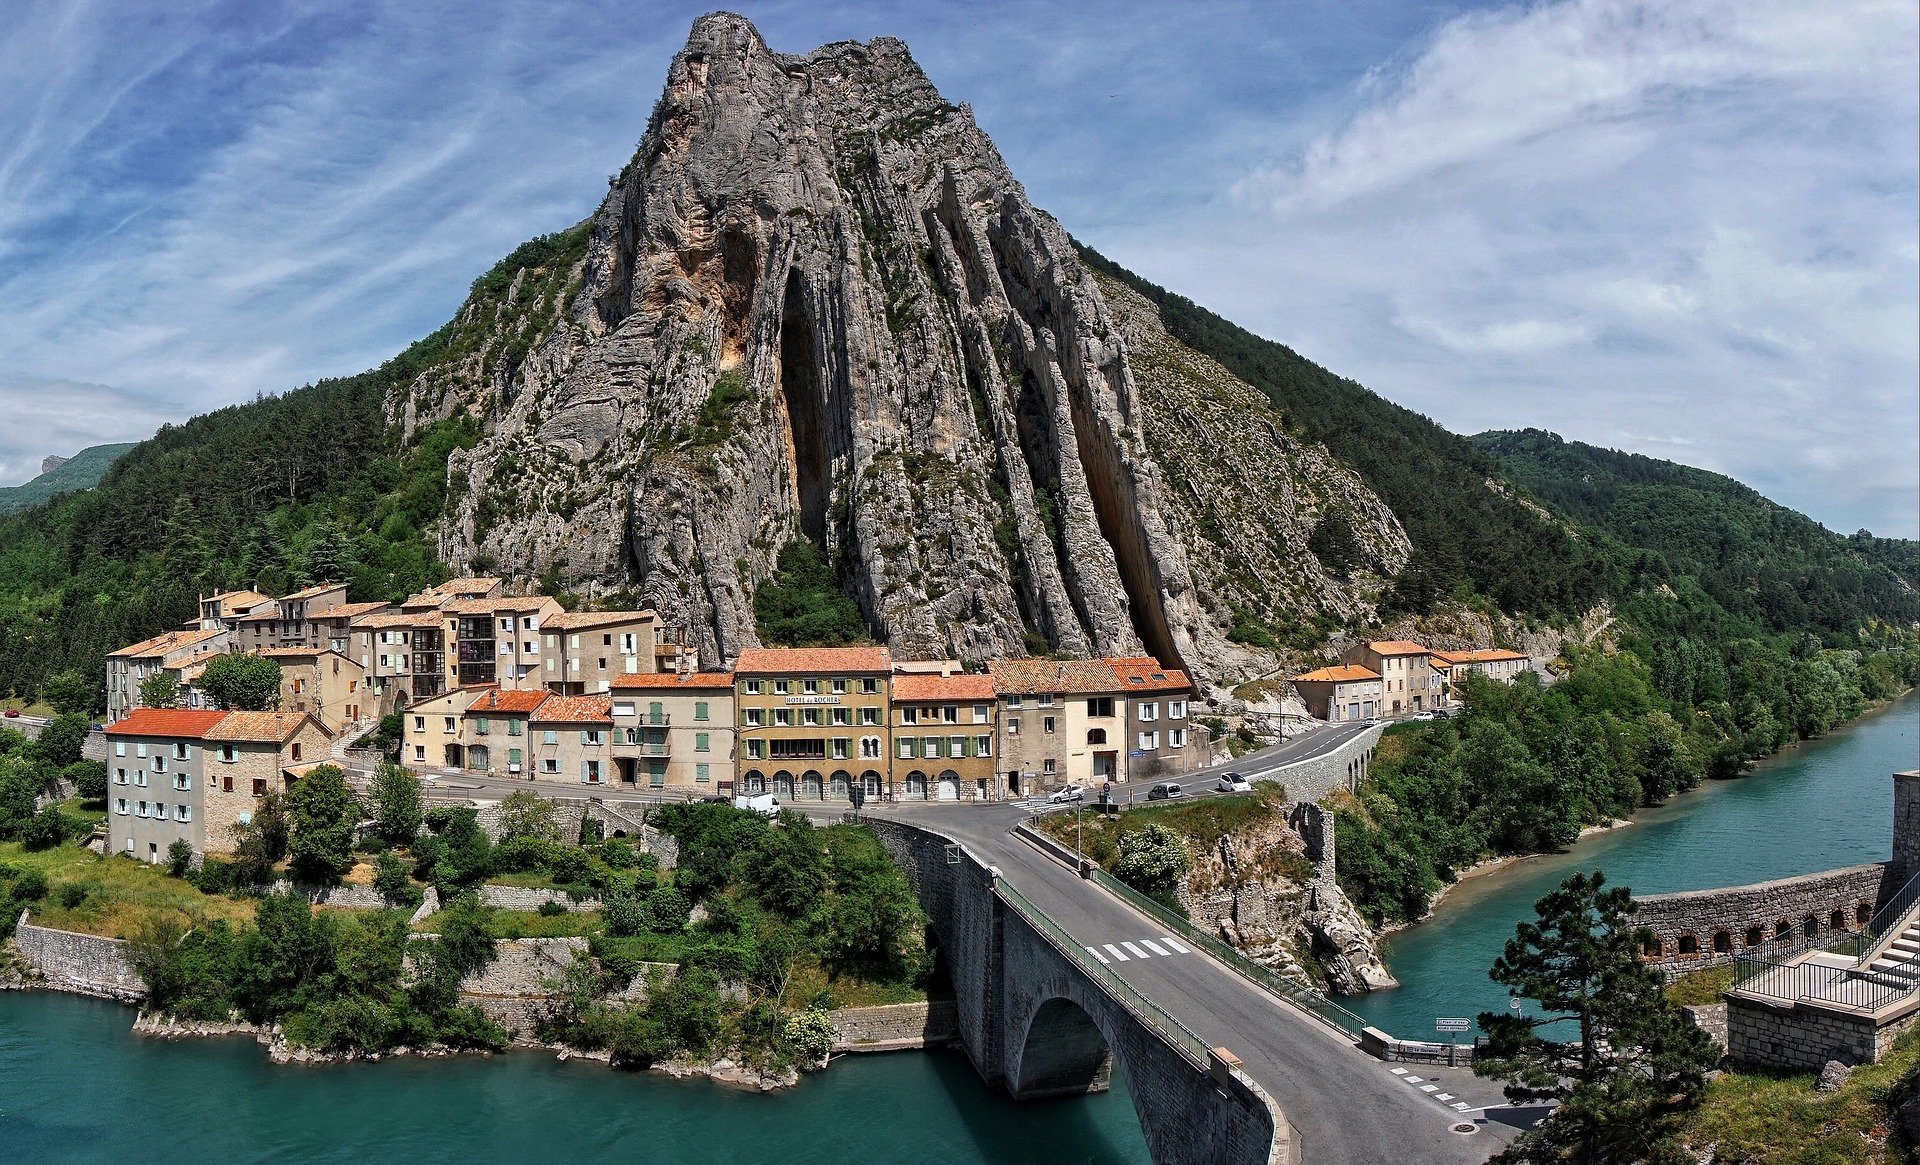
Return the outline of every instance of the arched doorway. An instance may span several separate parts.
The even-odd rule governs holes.
[[[780,770],[774,774],[773,783],[773,791],[776,795],[786,801],[793,801],[795,792],[795,781],[794,776],[790,771]]]
[[[744,790],[746,795],[759,795],[766,793],[766,779],[764,774],[757,770],[749,770],[743,777]]]
[[[836,771],[833,775],[830,785],[829,796],[833,801],[847,801],[851,800],[848,776],[844,771]]]
[[[941,772],[938,779],[936,790],[936,798],[941,801],[950,801],[959,800],[960,778],[954,770],[948,769]]]
[[[1072,1000],[1056,997],[1042,1004],[1033,1015],[1023,1042],[1018,1070],[1010,1091],[1020,1100],[1103,1091],[1110,1085],[1114,1059],[1107,1041],[1089,1014]]]
[[[835,788],[847,787],[851,789],[853,779],[850,773],[845,770],[835,770],[831,775],[830,780],[831,786]]]
[[[874,799],[882,796],[884,789],[884,783],[880,774],[873,770],[867,770],[861,776],[861,783],[867,798]]]
[[[906,779],[906,794],[908,798],[926,800],[929,796],[929,784],[927,774],[919,769],[908,772]]]
[[[801,795],[804,799],[816,801],[824,799],[822,778],[817,771],[809,770],[802,777]]]

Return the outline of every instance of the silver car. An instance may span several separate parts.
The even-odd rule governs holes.
[[[1251,784],[1245,776],[1237,772],[1228,772],[1221,775],[1216,785],[1217,791],[1229,793],[1242,793],[1251,791]]]
[[[1048,803],[1066,803],[1084,800],[1084,791],[1081,785],[1075,784],[1068,784],[1054,790],[1047,797]]]

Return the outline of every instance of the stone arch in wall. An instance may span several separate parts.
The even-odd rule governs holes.
[[[1748,948],[1761,946],[1765,940],[1764,929],[1758,925],[1747,928],[1745,935],[1745,944]]]
[[[793,799],[795,788],[795,778],[791,772],[783,769],[776,772],[773,776],[773,783],[772,792],[777,796],[789,801]]]
[[[870,799],[881,795],[886,788],[886,782],[878,771],[870,769],[863,772],[860,779]]]
[[[1856,925],[1863,928],[1871,922],[1872,916],[1872,906],[1867,902],[1863,901],[1856,904],[1855,911],[1855,921]]]
[[[1650,959],[1658,959],[1664,957],[1664,944],[1660,936],[1649,932],[1642,941],[1642,957]]]
[[[928,781],[927,774],[923,771],[915,769],[906,775],[906,795],[911,798],[926,799],[928,795]]]
[[[1733,952],[1733,940],[1730,932],[1724,929],[1714,931],[1711,942],[1711,949],[1716,954],[1729,954]]]
[[[1677,953],[1682,956],[1697,956],[1700,952],[1699,942],[1697,936],[1692,934],[1683,934],[1677,938]]]
[[[1012,1083],[1014,1096],[1025,1099],[1064,1095],[1080,1095],[1104,1089],[1111,1077],[1113,1058],[1109,1043],[1090,1015],[1078,1004],[1060,996],[1045,1001],[1035,1012],[1025,1033],[1017,1078]]]
[[[1790,937],[1793,931],[1793,925],[1790,920],[1782,919],[1775,924],[1774,939],[1778,941]]]
[[[1820,923],[1814,915],[1808,914],[1801,922],[1801,932],[1803,937],[1809,939],[1817,937],[1820,933]]]
[[[1833,931],[1845,931],[1848,927],[1846,912],[1842,909],[1836,908],[1831,913],[1828,920],[1828,930]]]

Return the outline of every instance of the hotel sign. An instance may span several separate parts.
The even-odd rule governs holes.
[[[837,695],[798,695],[785,697],[785,703],[789,705],[837,705],[841,703],[841,697]]]

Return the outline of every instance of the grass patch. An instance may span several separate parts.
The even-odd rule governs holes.
[[[926,1001],[930,997],[927,989],[921,985],[905,982],[875,982],[834,975],[816,960],[809,959],[794,963],[785,998],[790,1005],[806,1004],[831,1010],[839,1008],[876,1006]],[[949,986],[945,994],[952,994]]]
[[[45,876],[50,887],[46,899],[34,907],[32,921],[42,926],[118,938],[129,937],[146,919],[170,914],[193,926],[219,917],[237,923],[252,919],[256,903],[252,898],[205,894],[185,881],[167,876],[163,869],[125,857],[98,855],[70,844],[39,851],[27,851],[15,842],[0,843],[0,862],[20,870],[37,870]]]
[[[106,799],[88,801],[76,796],[59,803],[58,808],[64,813],[93,827],[97,827],[105,823],[107,815]]]
[[[494,909],[489,914],[489,932],[494,939],[581,937],[594,935],[600,931],[602,923],[600,912],[568,912],[556,915],[543,915],[533,911]],[[419,933],[439,933],[444,924],[443,913],[436,913],[422,920],[412,928]]]
[[[1891,1144],[1889,1100],[1920,1061],[1920,1031],[1910,1031],[1901,1036],[1880,1063],[1857,1068],[1839,1091],[1823,1094],[1815,1090],[1816,1073],[1728,1073],[1712,1081],[1686,1139],[1691,1146],[1718,1145],[1716,1162],[1725,1165],[1857,1165],[1864,1163],[1892,1165],[1903,1158],[1899,1149]]]
[[[1214,851],[1220,837],[1284,822],[1285,788],[1262,782],[1250,793],[1183,801],[1154,802],[1128,809],[1109,817],[1083,811],[1079,825],[1082,852],[1103,866],[1110,866],[1119,855],[1122,837],[1144,830],[1149,824],[1163,824],[1182,836],[1195,857]],[[1247,874],[1265,880],[1268,876],[1299,882],[1312,877],[1312,863],[1302,855],[1268,845]],[[1039,828],[1071,849],[1075,844],[1076,830],[1075,815],[1069,811],[1043,817]]]
[[[649,934],[628,937],[600,936],[596,942],[596,950],[645,962],[680,963],[686,959],[693,940],[686,934]]]
[[[1730,965],[1704,969],[1676,977],[1667,984],[1666,993],[1670,1001],[1677,1005],[1706,1005],[1720,1002],[1721,995],[1732,986],[1734,967]]]

